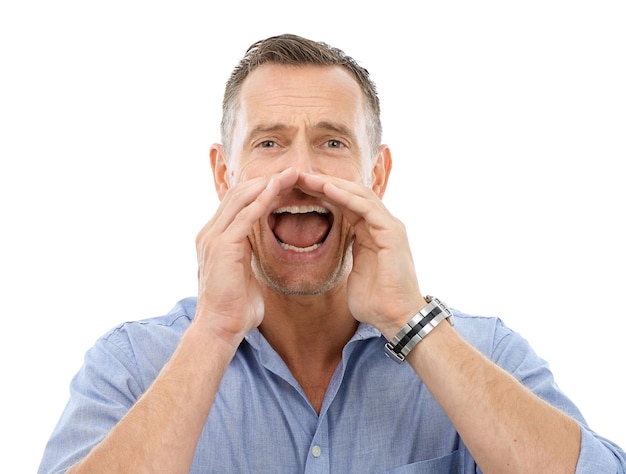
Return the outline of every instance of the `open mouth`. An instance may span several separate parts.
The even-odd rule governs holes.
[[[333,221],[333,214],[327,209],[318,205],[291,205],[278,208],[270,215],[269,225],[282,249],[298,252],[310,252],[321,246],[329,235]]]

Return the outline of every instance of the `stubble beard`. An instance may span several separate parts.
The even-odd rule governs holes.
[[[353,261],[352,254],[353,241],[351,241],[344,252],[342,257],[339,262],[325,280],[318,283],[305,280],[292,284],[287,283],[272,271],[270,271],[261,264],[254,251],[252,255],[252,269],[254,274],[258,281],[278,293],[289,296],[301,296],[310,295],[310,296],[323,294],[331,290],[344,280],[351,270]]]

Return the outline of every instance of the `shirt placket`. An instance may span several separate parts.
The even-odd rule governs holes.
[[[305,467],[304,474],[323,474],[330,473],[330,451],[328,431],[328,418],[325,414],[320,420],[315,434],[309,447]]]

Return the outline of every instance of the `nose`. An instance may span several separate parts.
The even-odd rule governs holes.
[[[287,155],[289,155],[287,161],[286,166],[296,168],[299,172],[312,173],[315,171],[314,158],[313,150],[305,143],[294,143],[291,149]]]

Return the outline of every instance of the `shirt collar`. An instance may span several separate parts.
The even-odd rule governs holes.
[[[373,338],[377,338],[381,336],[381,332],[369,324],[360,322],[354,334],[346,345],[348,345],[353,342],[361,340],[365,340]],[[259,351],[262,347],[270,345],[267,341],[258,329],[259,328],[254,328],[247,333],[244,339],[255,349]]]

